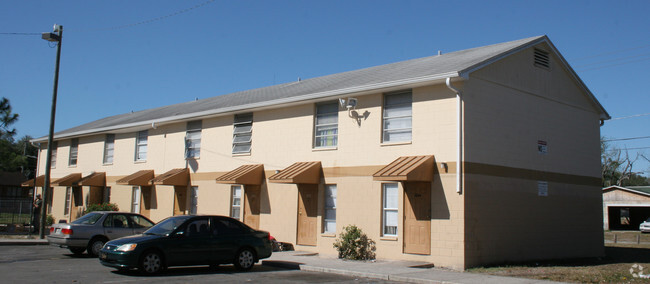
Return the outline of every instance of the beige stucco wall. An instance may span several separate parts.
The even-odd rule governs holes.
[[[603,254],[602,213],[602,197],[600,187],[600,141],[599,115],[591,102],[561,66],[559,60],[551,54],[551,69],[547,70],[533,66],[533,48],[529,48],[472,74],[464,86],[465,138],[465,212],[467,267],[489,263],[510,262],[554,258],[599,256]],[[539,196],[538,181],[548,182],[548,196]],[[539,140],[548,142],[548,154],[540,154],[536,146]]]

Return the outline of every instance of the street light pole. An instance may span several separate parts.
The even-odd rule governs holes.
[[[42,39],[53,42],[58,42],[57,47],[56,63],[55,68],[53,91],[52,99],[51,112],[49,131],[47,149],[43,190],[43,202],[40,209],[41,213],[39,225],[39,238],[44,240],[45,230],[45,224],[47,212],[48,201],[48,192],[50,189],[51,158],[52,149],[55,120],[56,107],[58,84],[59,68],[62,39],[63,27],[60,25],[54,25],[54,30],[53,33],[42,33]],[[58,34],[54,33],[54,32],[58,32]]]

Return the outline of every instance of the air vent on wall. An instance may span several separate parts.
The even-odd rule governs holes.
[[[534,63],[536,66],[548,69],[550,68],[550,64],[549,53],[545,51],[538,49],[534,49]]]

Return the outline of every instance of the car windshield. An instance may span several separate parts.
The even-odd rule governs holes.
[[[144,234],[159,235],[168,235],[172,232],[185,221],[192,216],[177,216],[175,217],[170,217],[162,221],[144,232]]]
[[[79,218],[72,222],[70,223],[75,224],[89,224],[91,225],[96,223],[103,215],[102,213],[89,213]]]

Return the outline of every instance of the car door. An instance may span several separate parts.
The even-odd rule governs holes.
[[[236,221],[229,218],[214,217],[213,228],[212,233],[215,239],[214,242],[214,257],[217,262],[229,262],[233,260],[241,245],[243,229]]]
[[[117,213],[118,214],[109,214],[105,220],[103,224],[104,230],[105,235],[111,240],[122,237],[127,236],[134,235],[133,230],[126,215]]]
[[[171,236],[166,248],[169,256],[168,260],[173,265],[181,265],[206,264],[210,263],[212,250],[211,247],[212,236],[209,229],[209,217],[196,217],[185,222],[180,228],[175,235]]]

